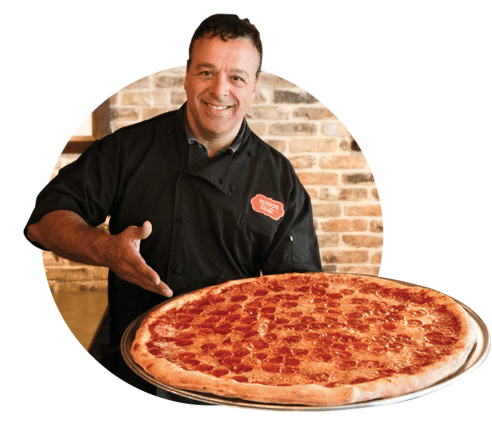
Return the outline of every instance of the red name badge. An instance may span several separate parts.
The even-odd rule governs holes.
[[[251,204],[254,211],[261,213],[275,220],[279,220],[285,213],[283,205],[281,202],[277,201],[260,194],[258,194],[251,199]]]

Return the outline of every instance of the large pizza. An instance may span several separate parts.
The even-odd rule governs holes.
[[[151,312],[141,324],[130,351],[135,362],[160,383],[184,390],[197,391],[262,403],[300,404],[314,406],[331,406],[396,396],[425,388],[452,374],[464,364],[476,340],[476,332],[466,312],[450,297],[427,288],[408,286],[375,277],[346,274],[311,273],[275,275],[232,281],[193,292],[170,301]]]

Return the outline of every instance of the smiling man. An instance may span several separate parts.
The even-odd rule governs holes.
[[[218,37],[210,37],[210,33],[194,42],[192,50],[191,59],[188,64],[185,82],[184,86],[187,94],[187,116],[190,127],[197,137],[208,148],[210,156],[214,155],[216,151],[230,145],[238,133],[243,119],[255,98],[258,82],[256,74],[259,62],[259,53],[251,42],[247,39],[235,39],[225,41]],[[213,57],[209,56],[213,52]]]
[[[123,332],[135,318],[170,297],[230,280],[279,273],[321,271],[321,265],[310,200],[288,160],[254,134],[248,126],[245,116],[255,98],[262,63],[262,47],[258,31],[247,19],[241,20],[235,15],[215,15],[208,18],[198,27],[191,41],[185,83],[187,102],[179,109],[121,129],[94,143],[74,162],[66,167],[41,191],[25,230],[26,237],[36,246],[77,262],[109,268],[108,291],[110,330],[109,370],[125,381],[147,392],[156,394],[156,388],[136,376],[123,361],[119,347]],[[109,233],[97,228],[110,215]]]

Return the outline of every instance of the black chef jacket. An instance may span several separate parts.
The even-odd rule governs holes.
[[[243,135],[244,140],[236,152],[229,150],[188,167],[188,145],[184,127],[185,104],[182,108],[121,129],[94,143],[74,162],[61,169],[56,177],[39,193],[35,208],[26,227],[37,222],[47,213],[56,210],[69,210],[78,214],[93,228],[110,216],[109,228],[111,234],[118,234],[130,226],[140,226],[147,220],[152,223],[152,234],[141,242],[140,253],[147,263],[173,291],[174,296],[229,280],[278,273],[320,271],[321,265],[317,240],[314,229],[310,199],[287,159],[256,136],[247,125]],[[138,316],[167,298],[122,280],[109,271],[108,294],[110,321],[110,348],[117,351],[122,335],[129,324]],[[112,372],[125,378],[113,364]],[[273,213],[268,211],[273,204]]]

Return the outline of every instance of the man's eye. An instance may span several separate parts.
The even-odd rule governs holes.
[[[233,76],[232,79],[233,80],[237,82],[244,82],[244,81],[241,77],[237,76]]]
[[[208,71],[202,71],[200,74],[204,76],[208,77],[212,76],[212,72]]]

